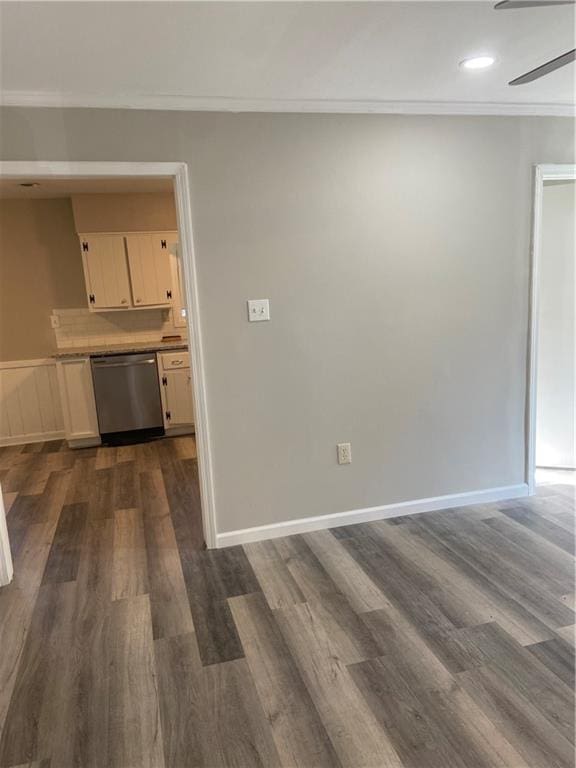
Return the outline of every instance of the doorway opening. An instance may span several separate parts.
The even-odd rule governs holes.
[[[542,165],[536,167],[531,291],[530,378],[529,385],[527,480],[531,494],[535,492],[536,485],[552,484],[576,485],[576,263],[576,167],[569,165]]]
[[[134,468],[150,469],[150,495],[159,493],[152,479],[162,477],[164,500],[177,505],[175,526],[184,525],[189,544],[195,548],[216,546],[211,463],[187,167],[180,163],[32,162],[0,162],[0,198],[7,201],[23,199],[28,210],[19,213],[36,217],[34,226],[51,228],[56,250],[58,237],[67,241],[68,255],[54,253],[54,273],[47,278],[59,287],[54,295],[67,297],[43,315],[38,350],[53,342],[54,354],[1,353],[0,371],[5,399],[39,391],[40,381],[53,408],[34,401],[38,419],[28,418],[27,406],[23,408],[25,424],[14,423],[19,418],[8,402],[3,402],[1,444],[15,451],[24,443],[28,452],[54,453],[59,440],[73,465],[90,452],[98,469],[125,464],[126,478]],[[55,235],[54,227],[57,216],[61,226],[74,229]],[[47,238],[43,243],[42,265],[47,266]],[[135,506],[127,491],[126,509]],[[34,205],[47,202],[42,211]]]

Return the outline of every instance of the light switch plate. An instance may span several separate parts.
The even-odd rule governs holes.
[[[338,464],[342,465],[345,464],[349,464],[352,462],[351,449],[351,443],[338,443],[337,446],[337,450]]]
[[[56,329],[60,327],[60,319],[58,315],[51,315],[50,318],[51,328]]]
[[[269,299],[258,299],[256,300],[248,300],[247,304],[248,306],[248,318],[250,322],[266,321],[270,319]]]

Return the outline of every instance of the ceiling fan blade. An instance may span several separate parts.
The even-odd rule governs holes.
[[[542,7],[558,5],[574,5],[576,0],[501,0],[501,2],[497,2],[494,7],[496,10],[517,9],[523,8]]]
[[[576,60],[576,48],[561,55],[509,82],[511,86],[520,85],[531,82],[540,78]]]

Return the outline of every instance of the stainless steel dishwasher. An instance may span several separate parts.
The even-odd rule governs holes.
[[[147,430],[147,437],[164,434],[160,389],[158,377],[156,355],[152,353],[138,353],[97,356],[91,357],[91,362],[98,420],[100,433],[104,439],[118,433]]]

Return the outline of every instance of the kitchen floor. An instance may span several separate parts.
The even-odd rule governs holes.
[[[574,487],[543,485],[534,498],[403,517],[214,551],[202,551],[194,439],[176,438],[138,446],[72,452],[56,444],[0,449],[0,464],[15,555],[16,581],[0,591],[0,765],[57,768],[232,766],[236,768],[372,766],[376,768],[571,768],[574,764],[574,556]]]

